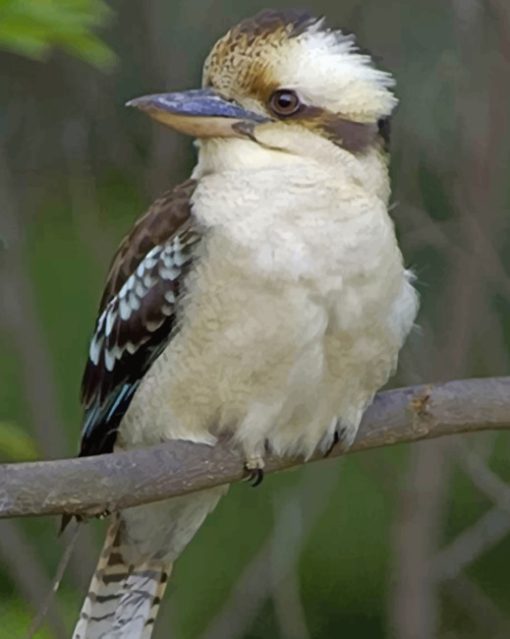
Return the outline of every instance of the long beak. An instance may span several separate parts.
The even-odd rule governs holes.
[[[198,89],[172,93],[148,95],[133,99],[127,102],[126,106],[135,107],[145,112],[154,119],[181,132],[197,138],[222,137],[243,137],[250,134],[256,124],[269,121],[269,118],[244,109],[235,103],[227,101],[210,89]]]

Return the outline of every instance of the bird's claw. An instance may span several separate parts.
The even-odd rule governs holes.
[[[246,460],[244,467],[247,474],[244,480],[251,484],[252,487],[255,487],[261,484],[264,478],[264,462],[262,457],[253,457]]]
[[[341,425],[338,421],[335,429],[331,443],[324,453],[324,458],[329,457],[335,447],[340,444],[342,452],[347,452],[350,448],[353,442],[354,437],[356,433],[356,430],[350,429],[345,425]]]
[[[336,445],[337,445],[340,440],[340,435],[338,431],[339,430],[335,430],[332,441],[330,445],[327,449],[324,454],[324,458],[328,458]]]

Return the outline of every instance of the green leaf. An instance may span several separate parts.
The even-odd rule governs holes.
[[[33,438],[16,425],[8,422],[0,422],[0,459],[7,461],[31,461],[39,458],[39,452]]]
[[[28,57],[39,60],[44,60],[54,48],[59,48],[82,60],[102,69],[107,69],[115,63],[116,58],[114,53],[102,39],[95,34],[94,30],[104,26],[112,16],[112,12],[103,0],[0,0],[0,48]]]

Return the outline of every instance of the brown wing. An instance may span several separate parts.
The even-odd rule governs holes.
[[[141,261],[155,246],[164,244],[171,236],[178,232],[179,228],[190,219],[190,199],[196,187],[196,181],[190,179],[164,194],[154,202],[145,214],[135,222],[134,226],[119,246],[112,260],[100,304],[99,313],[103,310],[112,297],[119,292],[123,284],[134,271]]]
[[[89,355],[82,382],[82,400],[85,411],[80,455],[87,455],[112,451],[118,426],[143,376],[167,344],[175,326],[175,311],[185,275],[191,263],[194,248],[202,237],[191,213],[190,202],[196,183],[190,179],[156,201],[122,242],[112,262],[100,306],[94,334],[90,344]]]

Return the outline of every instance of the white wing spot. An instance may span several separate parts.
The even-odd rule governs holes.
[[[117,360],[121,359],[122,356],[124,352],[124,348],[123,348],[116,344],[111,348],[109,352],[112,357]]]
[[[142,285],[144,284],[140,281],[137,281],[135,287],[135,292],[138,297],[143,298],[148,290]]]
[[[113,371],[114,366],[115,362],[115,358],[112,355],[108,350],[106,350],[104,356],[105,361],[105,365],[108,371]]]
[[[96,333],[91,342],[89,350],[89,356],[94,365],[98,366],[101,351],[104,341],[103,335]]]
[[[140,310],[139,309],[141,305],[140,301],[136,295],[132,292],[131,292],[128,299],[130,307],[134,311]]]
[[[120,316],[122,320],[128,320],[131,314],[131,309],[129,305],[126,300],[121,298],[119,302],[119,306]]]
[[[176,266],[181,267],[185,264],[186,260],[186,258],[182,253],[180,250],[176,250],[174,254],[174,262]]]
[[[162,260],[165,267],[170,269],[170,268],[174,267],[174,260],[172,255],[167,251],[166,252],[162,254]]]
[[[145,270],[149,270],[153,268],[156,264],[159,258],[161,251],[161,246],[156,246],[150,251],[144,259],[143,262]]]
[[[114,325],[114,323],[117,317],[117,315],[116,311],[112,308],[108,311],[106,318],[106,323],[105,332],[106,336],[109,336],[111,332]]]
[[[132,289],[133,289],[136,282],[134,275],[131,275],[126,281],[123,285],[118,295],[121,299],[125,298]]]
[[[127,342],[126,345],[126,349],[128,352],[128,353],[132,355],[133,354],[137,351],[138,347],[138,345],[131,342]]]
[[[172,281],[176,280],[179,276],[180,272],[180,270],[176,268],[160,268],[159,273],[162,278],[165,279]]]
[[[143,279],[143,283],[146,288],[148,289],[152,287],[156,281],[154,277],[149,274],[146,274]]]
[[[162,320],[154,321],[146,321],[145,326],[149,332],[153,332],[157,330],[163,323],[165,319],[160,319]]]
[[[102,331],[103,325],[105,319],[106,311],[103,311],[100,316],[97,322],[97,324],[96,333],[100,333]]]
[[[175,295],[173,291],[166,291],[164,295],[166,301],[172,304],[174,304],[176,300],[176,299]]]

